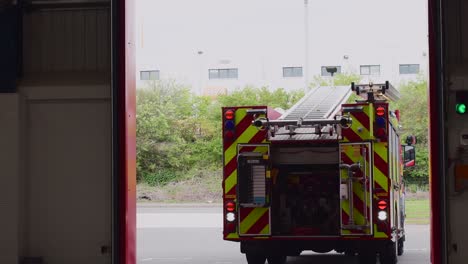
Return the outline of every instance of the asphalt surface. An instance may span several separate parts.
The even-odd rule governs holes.
[[[207,207],[197,206],[192,207],[140,205],[137,211],[137,263],[142,264],[151,264],[155,263],[166,264],[178,264],[182,263],[199,264],[246,264],[245,256],[239,252],[239,244],[222,240],[221,215],[221,208],[216,206]],[[407,239],[405,245],[405,254],[399,258],[399,264],[421,264],[430,263],[429,256],[429,225],[408,225],[407,230]],[[300,257],[288,257],[288,264],[323,263],[331,264],[346,263],[358,263],[355,258],[334,253],[318,254],[305,251]]]

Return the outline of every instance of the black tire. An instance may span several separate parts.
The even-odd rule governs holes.
[[[376,254],[374,253],[359,253],[358,257],[359,261],[359,264],[375,264],[377,263]]]
[[[396,243],[392,242],[386,245],[380,253],[379,256],[380,264],[395,264],[398,262],[397,255]]]
[[[269,264],[285,264],[287,259],[287,256],[269,256],[267,257],[268,263]]]
[[[266,256],[250,254],[248,252],[246,255],[247,263],[250,264],[265,264],[266,260]]]
[[[402,256],[404,253],[404,241],[401,237],[398,241],[397,255],[400,256]]]

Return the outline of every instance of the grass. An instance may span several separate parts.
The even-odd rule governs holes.
[[[191,172],[191,174],[184,179],[164,185],[153,186],[143,183],[137,184],[137,194],[139,202],[143,202],[148,201],[162,203],[220,203],[222,200],[222,189],[221,184],[222,178],[222,174],[221,170],[212,171],[208,170],[204,171]]]
[[[406,223],[409,224],[429,224],[430,211],[429,200],[427,199],[408,199],[410,200],[406,200]]]

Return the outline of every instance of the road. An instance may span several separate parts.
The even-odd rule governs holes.
[[[239,252],[239,243],[222,241],[221,214],[221,207],[194,207],[190,208],[174,206],[162,207],[157,206],[139,205],[137,212],[137,263],[142,264],[151,264],[155,263],[162,264],[246,264],[245,256]],[[399,258],[399,264],[420,264],[429,263],[429,225],[408,225],[407,230],[407,240],[405,246],[405,254]],[[300,257],[288,257],[288,264],[323,263],[331,264],[358,263],[356,259],[338,254],[315,254],[311,252],[304,252]]]

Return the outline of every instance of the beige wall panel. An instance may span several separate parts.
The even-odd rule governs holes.
[[[28,224],[28,256],[44,256],[45,263],[52,264],[111,263],[110,254],[101,254],[101,246],[111,246],[111,110],[110,100],[96,99],[98,100],[46,101],[31,101],[29,105],[29,133],[27,191],[29,195],[27,220]]]

